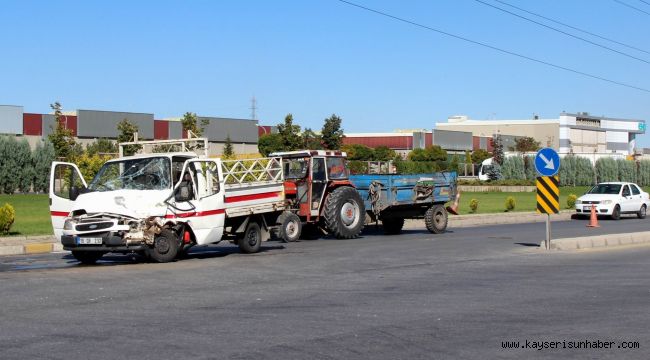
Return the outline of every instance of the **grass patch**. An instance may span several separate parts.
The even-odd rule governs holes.
[[[0,195],[0,206],[9,203],[14,207],[16,214],[16,219],[10,231],[10,235],[20,235],[24,236],[39,235],[45,235],[52,234],[52,228],[49,207],[49,198],[47,194],[17,194],[13,195]]]
[[[479,203],[476,214],[500,213],[505,212],[505,201],[510,196],[514,197],[516,201],[516,208],[512,211],[517,212],[528,212],[536,210],[536,192],[461,192],[460,210],[460,214],[471,214],[470,207],[470,199],[477,199]],[[561,209],[566,209],[566,201],[569,194],[576,194],[578,197],[585,193],[591,187],[586,186],[582,187],[560,187],[560,205]]]

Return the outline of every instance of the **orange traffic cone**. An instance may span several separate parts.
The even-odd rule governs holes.
[[[448,206],[446,209],[448,212],[454,215],[459,215],[458,210],[459,203],[460,197],[460,191],[459,189],[456,195],[454,203],[452,206]]]
[[[596,212],[595,206],[593,203],[591,207],[590,221],[587,227],[600,227],[598,223],[598,220]]]

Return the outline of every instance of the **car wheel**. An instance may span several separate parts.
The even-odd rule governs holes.
[[[646,218],[646,214],[647,210],[645,203],[644,206],[643,204],[637,214],[637,217],[640,219],[644,219]]]
[[[619,220],[620,218],[620,206],[618,205],[616,205],[612,213],[611,218],[614,220]]]

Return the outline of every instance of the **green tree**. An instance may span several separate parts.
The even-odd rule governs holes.
[[[18,155],[19,151],[19,146],[14,136],[3,137],[0,140],[0,160],[0,186],[2,191],[7,194],[13,194],[18,188],[20,183],[21,169],[21,162]]]
[[[23,193],[28,193],[31,189],[34,177],[35,176],[34,171],[32,157],[32,152],[28,142],[24,137],[17,144],[15,158],[16,156],[16,161],[19,171],[19,181],[18,186],[19,190]]]
[[[348,160],[370,161],[374,159],[374,153],[373,149],[363,145],[359,144],[351,144],[342,146],[342,150],[347,153]]]
[[[540,142],[531,137],[523,137],[515,139],[515,151],[522,152],[534,152],[538,151],[541,147]]]
[[[344,135],[344,131],[341,127],[342,119],[335,114],[332,114],[330,117],[325,119],[321,134],[322,134],[323,145],[324,145],[326,149],[333,150],[337,150],[341,148],[342,143],[342,139]]]
[[[471,155],[471,157],[472,163],[480,165],[483,161],[491,157],[490,153],[483,149],[478,149],[474,151],[473,151]]]
[[[448,170],[458,172],[459,170],[459,159],[457,154],[454,154],[452,157]]]
[[[424,149],[420,148],[416,148],[411,151],[408,155],[408,160],[413,161],[431,161],[430,154]]]
[[[63,117],[61,104],[58,101],[53,104],[49,104],[54,113],[55,124],[52,128],[53,131],[48,135],[48,139],[52,144],[55,150],[56,157],[68,161],[74,157],[76,143],[72,129],[67,129]]]
[[[42,145],[39,141],[34,150],[32,157],[34,173],[33,187],[35,192],[47,193],[49,190],[49,176],[51,164],[55,157],[55,151],[52,145],[49,141],[45,141]]]
[[[138,130],[138,126],[125,118],[117,125],[117,129],[119,134],[117,139],[118,143],[131,142],[134,140],[134,135]],[[142,146],[140,145],[128,145],[124,147],[123,152],[123,156],[129,156],[134,154],[141,150]]]
[[[303,147],[306,149],[316,150],[323,149],[322,138],[321,136],[317,134],[309,128],[305,128],[305,129],[302,133]]]
[[[388,161],[394,159],[397,155],[397,153],[393,150],[385,146],[379,146],[374,149],[374,152],[373,159],[377,161]]]
[[[258,151],[264,156],[269,156],[270,153],[284,151],[285,149],[283,140],[280,134],[276,133],[266,134],[261,136],[258,141]]]
[[[504,156],[503,143],[501,138],[498,134],[493,137],[492,142],[493,140],[493,162],[497,163],[497,164],[501,165],[503,164]]]
[[[182,116],[181,122],[183,130],[187,131],[191,131],[197,137],[201,137],[205,129],[209,123],[209,120],[205,118],[201,120],[201,125],[199,126],[198,122],[198,118],[196,114],[191,112],[187,112]]]
[[[118,148],[117,144],[113,141],[109,139],[104,138],[96,139],[93,143],[86,145],[86,153],[89,155],[93,155],[100,154],[104,155],[115,154],[118,152]]]
[[[235,155],[233,145],[231,139],[229,135],[227,135],[226,140],[224,144],[223,151],[223,158],[228,159],[233,159]]]
[[[285,118],[284,123],[278,125],[278,133],[281,137],[283,146],[283,150],[288,151],[298,150],[302,148],[303,144],[303,140],[300,134],[301,126],[293,124],[293,118],[292,114],[288,114]]]

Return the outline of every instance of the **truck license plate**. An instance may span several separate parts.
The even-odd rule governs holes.
[[[591,206],[584,206],[583,209],[583,211],[587,212],[591,211]]]
[[[78,237],[77,240],[77,244],[80,245],[101,245],[102,243],[102,238],[96,238],[82,237]]]

